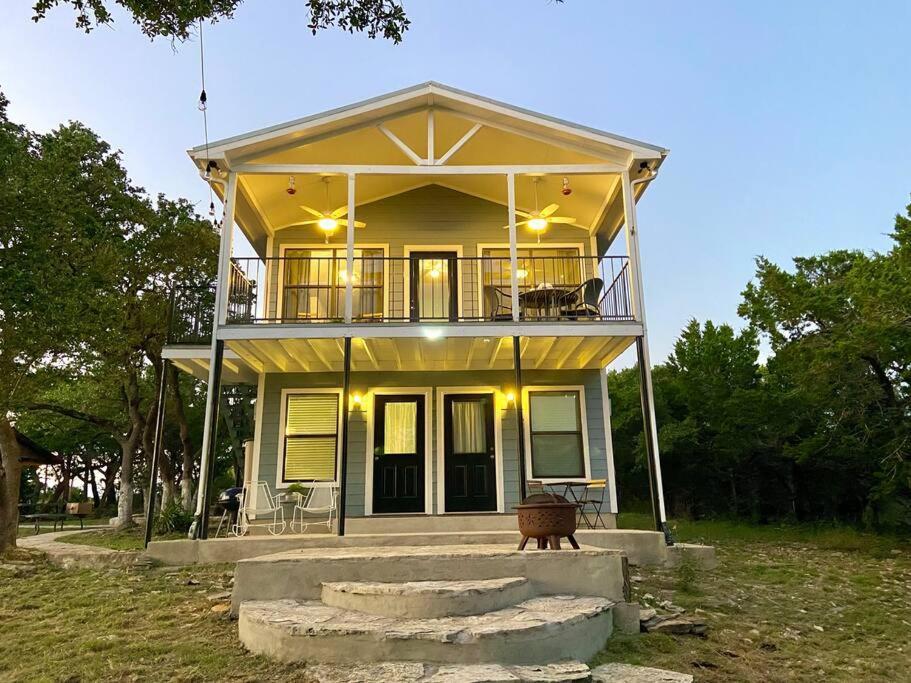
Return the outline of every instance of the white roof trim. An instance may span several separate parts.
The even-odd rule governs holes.
[[[435,96],[448,100],[482,108],[493,113],[552,129],[556,132],[576,136],[599,143],[627,149],[638,158],[661,158],[669,152],[665,148],[539,113],[430,81],[421,84],[323,112],[240,135],[227,138],[192,148],[188,153],[194,159],[223,157],[226,152],[328,124],[413,100],[425,95],[427,106],[433,106]]]

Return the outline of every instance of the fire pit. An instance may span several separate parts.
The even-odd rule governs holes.
[[[549,547],[554,550],[561,550],[560,538],[566,537],[573,549],[580,549],[573,535],[576,529],[576,517],[578,505],[568,501],[562,496],[551,494],[535,494],[524,499],[522,503],[515,508],[518,514],[518,524],[522,539],[517,549],[524,550],[530,538],[536,540],[538,549],[545,550]]]

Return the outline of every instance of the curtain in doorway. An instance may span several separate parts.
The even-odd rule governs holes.
[[[486,439],[487,433],[485,421],[485,405],[483,401],[474,400],[470,401],[452,401],[453,450],[455,454],[476,453],[486,453],[487,449]]]
[[[390,402],[385,404],[384,419],[384,451],[385,455],[396,454],[413,454],[417,452],[417,402]]]

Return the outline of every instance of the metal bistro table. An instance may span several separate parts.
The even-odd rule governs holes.
[[[570,481],[555,481],[546,483],[545,487],[550,488],[555,492],[562,487],[562,491],[561,495],[568,500],[576,504],[580,512],[584,504],[583,500],[586,490],[591,483],[589,480],[572,480]],[[592,524],[588,523],[589,528],[595,528]]]
[[[548,319],[558,319],[560,315],[561,304],[570,291],[565,289],[551,286],[540,286],[540,287],[522,292],[519,296],[519,301],[523,310],[531,308],[539,312],[536,317]]]

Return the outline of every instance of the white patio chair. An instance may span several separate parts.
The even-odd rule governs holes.
[[[267,482],[260,481],[245,483],[240,502],[238,521],[234,528],[235,535],[240,536],[246,535],[250,527],[255,525],[250,517],[272,515],[272,523],[260,524],[272,535],[282,534],[286,528],[286,523],[284,519],[284,510],[281,503],[282,494],[273,494]]]
[[[305,493],[296,493],[296,500],[293,510],[290,527],[293,533],[297,522],[301,533],[305,533],[309,526],[319,524],[325,524],[328,530],[332,530],[333,513],[337,513],[337,506],[338,488],[334,483],[326,485],[314,485]],[[304,522],[308,515],[322,515],[327,514],[327,520]]]

